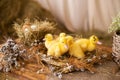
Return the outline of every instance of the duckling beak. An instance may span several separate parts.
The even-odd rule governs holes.
[[[98,40],[97,44],[100,45],[103,43],[99,41]]]

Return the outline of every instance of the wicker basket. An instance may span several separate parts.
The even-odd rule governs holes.
[[[115,62],[120,66],[120,31],[116,31],[116,33],[114,33],[113,40],[113,48],[112,46],[113,53],[112,53],[114,57]]]

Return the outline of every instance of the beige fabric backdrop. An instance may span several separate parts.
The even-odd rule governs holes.
[[[41,5],[42,6],[46,9],[50,11],[56,18],[57,19],[65,25],[67,29],[73,32],[79,32],[81,30],[87,31],[97,29],[97,30],[106,31],[107,33],[108,26],[109,26],[111,22],[113,17],[120,11],[120,0],[38,0]]]

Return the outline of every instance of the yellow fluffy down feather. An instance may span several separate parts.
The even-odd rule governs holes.
[[[73,41],[73,37],[71,36],[66,36],[66,34],[64,33],[60,33],[59,37],[57,39],[53,39],[52,35],[51,34],[47,34],[45,37],[45,47],[48,49],[47,54],[49,56],[53,56],[58,58],[59,57],[65,53],[69,50],[69,46],[71,45]]]
[[[84,58],[85,56],[84,52],[88,51],[92,51],[95,50],[96,46],[96,42],[97,43],[101,44],[100,43],[97,37],[98,36],[93,35],[88,39],[86,39],[82,38],[77,40],[70,46],[69,53],[70,55],[76,57],[80,59],[80,58]]]
[[[64,33],[60,33],[59,37],[55,39],[54,39],[52,34],[49,34],[45,35],[45,47],[48,49],[47,54],[49,56],[53,56],[58,58],[59,57],[66,53],[68,51],[70,52],[68,53],[72,56],[76,57],[80,59],[80,58],[84,58],[85,56],[84,52],[88,51],[92,51],[95,50],[96,46],[96,42],[97,43],[101,44],[100,43],[97,37],[98,36],[92,35],[89,39],[81,38],[74,41],[73,37],[69,35],[67,35]]]

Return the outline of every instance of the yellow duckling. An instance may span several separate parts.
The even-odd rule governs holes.
[[[72,36],[68,35],[66,37],[68,47],[71,48],[69,47],[73,44],[74,40]]]
[[[52,50],[53,46],[54,44],[55,46],[56,41],[54,39],[52,34],[46,34],[44,39],[45,43],[45,47],[48,49],[47,53],[48,57],[49,55],[54,56],[55,56],[54,52],[52,51],[53,49]],[[50,49],[51,49],[51,50],[50,51]]]
[[[76,41],[80,46],[84,52],[87,51],[92,51],[96,48],[96,44],[101,44],[101,42],[99,42],[99,40],[97,36],[93,35],[88,39],[79,39]]]
[[[45,47],[48,48],[52,45],[53,42],[54,44],[53,39],[53,35],[51,34],[46,34],[44,39],[45,41]]]
[[[49,56],[59,57],[68,51],[68,47],[66,43],[67,42],[65,36],[67,35],[65,33],[61,33],[59,36],[59,38],[55,39],[53,39],[53,35],[51,34],[46,34],[44,39],[45,41],[45,47],[48,49],[47,54]]]
[[[84,39],[82,38],[75,41],[71,46],[69,50],[69,54],[72,56],[79,58],[84,58],[85,56],[84,52],[89,51],[93,51],[96,47],[96,43],[100,44],[99,40],[98,40],[97,36],[93,35],[88,39]]]
[[[55,57],[59,57],[66,53],[69,49],[71,45],[73,42],[73,37],[69,35],[66,35],[66,33],[60,33],[58,40],[59,38],[58,42],[59,40],[59,45],[57,45],[57,46],[59,50],[58,51],[60,52],[56,52],[55,54]],[[61,50],[62,51],[60,51],[60,50]]]
[[[79,44],[75,41],[70,47],[69,50],[69,54],[72,56],[79,58],[84,58],[85,56],[85,55]]]
[[[61,56],[68,51],[70,46],[73,42],[73,37],[71,36],[65,34],[67,33],[60,33],[58,38],[57,39],[53,39],[53,38],[52,34],[49,34],[45,35],[45,39],[44,37],[45,43],[45,47],[48,49],[47,54],[48,56],[52,56],[57,57],[57,58]]]
[[[58,58],[59,57],[68,51],[68,47],[66,43],[66,38],[60,38],[60,40],[55,42],[48,48],[47,47],[48,50],[47,55],[49,56],[50,55]]]
[[[56,41],[61,41],[59,40],[66,37],[66,33],[60,33],[58,37],[57,36]]]
[[[74,40],[72,36],[68,35],[65,34],[67,33],[60,33],[59,37],[57,39],[58,41],[66,40],[66,46],[67,44],[68,48],[70,47]],[[65,42],[65,41],[64,41],[64,42]]]

